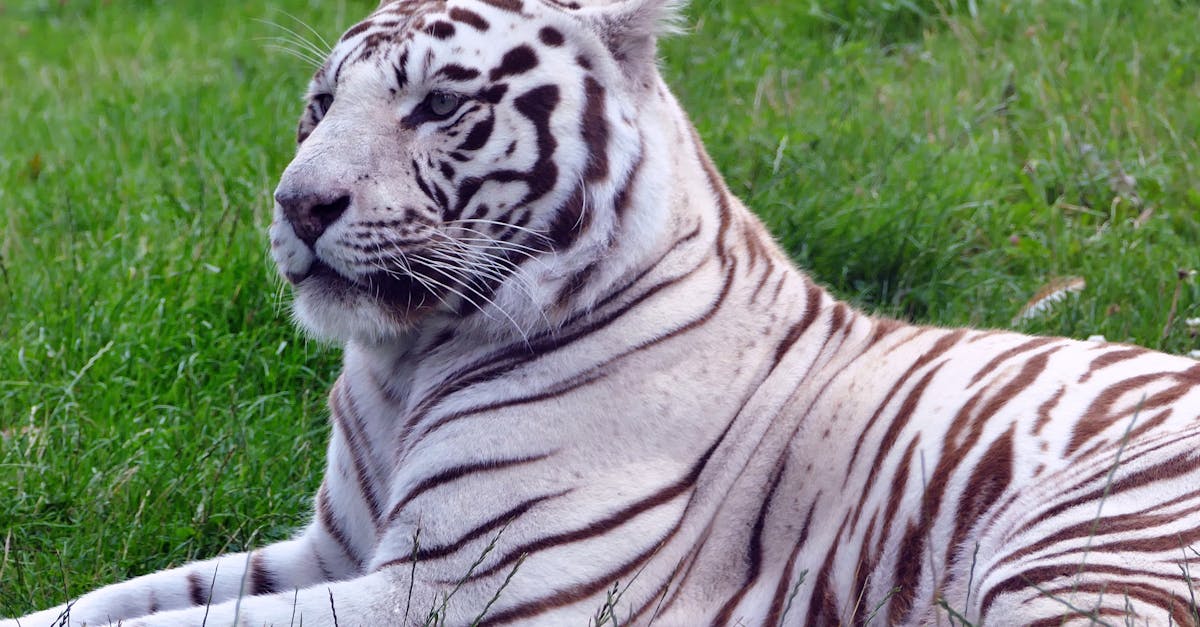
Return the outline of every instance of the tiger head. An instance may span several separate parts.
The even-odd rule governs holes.
[[[295,288],[295,313],[302,325],[321,338],[378,342],[405,337],[431,321],[498,332],[529,330],[552,319],[564,300],[587,297],[584,284],[612,262],[615,247],[633,245],[629,239],[652,237],[661,215],[628,216],[629,206],[665,206],[664,185],[641,185],[637,198],[629,197],[649,140],[639,102],[671,100],[655,67],[655,38],[675,13],[670,0],[638,0],[590,5],[554,0],[398,0],[387,3],[345,33],[312,79],[298,130],[298,150],[276,188],[270,250],[281,273]]]

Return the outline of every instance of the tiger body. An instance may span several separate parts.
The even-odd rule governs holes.
[[[1196,624],[1187,568],[1200,544],[1200,364],[1138,348],[997,332],[921,327],[869,316],[838,302],[792,265],[759,222],[725,187],[685,115],[654,68],[654,38],[672,7],[650,0],[581,7],[540,0],[452,0],[445,2],[389,2],[344,37],[314,81],[295,159],[281,180],[271,237],[275,261],[297,290],[297,316],[308,330],[345,343],[344,371],[331,392],[328,465],[309,526],[292,540],[140,577],[19,620],[19,625],[329,625],[472,624],[583,625],[607,602],[622,625],[935,624],[955,613],[975,624],[1089,624],[1094,620]],[[448,80],[465,99],[438,91]]]

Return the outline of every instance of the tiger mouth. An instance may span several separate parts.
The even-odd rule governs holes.
[[[315,259],[304,273],[288,273],[285,278],[298,289],[318,291],[331,297],[365,296],[402,309],[413,309],[418,308],[430,301],[436,301],[438,296],[429,283],[420,281],[408,273],[398,270],[373,272],[356,280],[344,275],[320,259]]]

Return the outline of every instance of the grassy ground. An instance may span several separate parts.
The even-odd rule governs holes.
[[[323,462],[323,399],[338,362],[337,350],[308,343],[287,323],[286,297],[264,253],[270,192],[289,157],[306,66],[261,40],[282,34],[263,19],[295,28],[291,13],[332,37],[374,6],[374,0],[277,0],[259,3],[205,0],[0,0],[0,327],[0,616],[17,614],[131,575],[277,538],[301,523]],[[1100,2],[943,2],[694,0],[689,11],[694,34],[665,43],[666,70],[736,192],[763,215],[796,259],[839,294],[867,308],[933,323],[1008,327],[1026,300],[1054,278],[1079,276],[1088,284],[1079,296],[1020,326],[1026,331],[1127,340],[1180,353],[1200,347],[1183,320],[1200,315],[1200,288],[1178,272],[1200,267],[1200,127],[1200,50],[1193,43],[1200,6],[1184,1]]]

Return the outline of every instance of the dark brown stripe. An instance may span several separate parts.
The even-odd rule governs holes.
[[[841,624],[838,608],[840,603],[836,591],[831,583],[832,572],[838,550],[848,522],[848,517],[843,519],[838,532],[834,537],[832,543],[827,549],[825,559],[814,583],[814,591],[809,604],[805,622],[805,626],[816,627]]]
[[[395,77],[397,84],[397,89],[404,89],[408,82],[407,74],[405,69],[408,57],[408,52],[406,49],[400,56],[393,68]]]
[[[440,40],[445,40],[451,38],[455,33],[455,27],[451,23],[443,21],[435,21],[425,27],[424,32]]]
[[[950,544],[946,548],[945,562],[949,570],[961,548],[965,544],[968,534],[984,517],[985,513],[999,502],[1012,481],[1014,467],[1014,438],[1016,425],[1014,424],[994,441],[977,462],[960,497],[955,518],[955,525]],[[958,572],[964,572],[963,568],[953,568]]]
[[[192,606],[199,606],[206,605],[208,601],[208,587],[202,575],[196,572],[191,572],[186,576],[189,598]]]
[[[425,492],[474,474],[492,472],[537,462],[549,458],[553,453],[546,453],[537,455],[507,459],[483,461],[451,467],[444,470],[421,481],[415,486],[401,499],[397,503],[388,516],[388,520],[392,522],[396,520],[406,505]]]
[[[1094,373],[1111,365],[1134,358],[1148,353],[1147,349],[1139,348],[1125,348],[1120,350],[1114,350],[1106,353],[1096,358],[1089,364],[1088,369],[1079,379],[1079,383],[1085,383]]]
[[[457,147],[458,150],[467,151],[475,151],[484,147],[492,135],[494,127],[495,118],[494,114],[489,114],[488,117],[473,126],[464,139]]]
[[[819,287],[811,281],[806,281],[806,293],[805,310],[801,318],[790,326],[777,346],[773,355],[772,368],[779,363],[803,333],[812,325],[821,309],[820,305],[823,294]]]
[[[954,474],[967,459],[968,453],[978,442],[982,436],[985,424],[1000,409],[1032,384],[1045,369],[1049,356],[1062,347],[1050,348],[1027,360],[1021,371],[985,402],[972,417],[974,407],[989,388],[982,388],[956,415],[944,438],[943,451],[924,489],[917,525],[909,522],[901,546],[900,555],[913,556],[924,555],[926,540],[932,538],[930,529],[936,522]],[[895,623],[905,622],[913,608],[917,586],[924,565],[921,559],[900,560],[897,565],[895,580],[898,590],[889,609],[889,620]]]
[[[499,9],[517,13],[521,13],[523,8],[523,4],[521,0],[479,0],[483,3]]]
[[[1038,348],[1046,344],[1057,340],[1057,338],[1038,337],[1040,338],[1035,338],[997,354],[974,375],[968,385],[968,387],[974,386],[981,379],[985,376],[991,373],[1002,363],[1015,356]]]
[[[796,560],[801,549],[806,544],[810,527],[816,507],[816,498],[809,508],[798,539],[790,554],[780,578],[764,625],[782,625],[787,613],[790,609],[790,597],[794,589],[799,583],[795,584],[791,582]]]
[[[502,58],[500,64],[489,73],[490,80],[495,81],[509,76],[522,74],[531,70],[538,65],[537,55],[529,45],[522,45],[509,50]]]
[[[967,331],[962,329],[951,332],[947,332],[935,342],[930,349],[922,353],[891,387],[865,426],[859,433],[847,469],[846,477],[848,482],[849,477],[865,439],[892,399],[914,374],[923,367],[948,351],[963,338]],[[918,329],[914,338],[924,330]],[[843,488],[847,485],[843,482]]]
[[[851,530],[856,529],[861,512],[872,492],[876,479],[884,466],[883,462],[886,456],[891,453],[903,430],[909,422],[932,380],[944,365],[944,362],[937,365],[918,380],[902,402],[877,448],[866,478],[859,489],[860,496],[852,523]],[[978,401],[979,392],[968,403],[968,407]],[[852,468],[843,482],[848,482],[854,468]],[[910,447],[917,442],[915,438]]]
[[[1111,385],[1101,392],[1084,413],[1083,417],[1078,422],[1064,454],[1072,455],[1081,449],[1083,445],[1115,424],[1140,412],[1147,412],[1175,402],[1195,387],[1193,369],[1188,371],[1151,373],[1128,378]],[[1114,406],[1128,394],[1165,379],[1174,380],[1175,384],[1146,398],[1134,406],[1121,408],[1114,411]]]
[[[1136,594],[1128,594],[1132,598],[1137,598],[1175,613],[1180,612],[1185,613],[1178,620],[1184,625],[1194,625],[1196,621],[1185,614],[1192,606],[1189,599],[1183,599],[1166,590],[1153,588],[1146,584],[1132,584],[1128,579],[1136,577],[1151,577],[1165,579],[1163,574],[1111,565],[1087,564],[1082,568],[1078,561],[1056,565],[1034,567],[994,585],[984,596],[980,608],[980,613],[983,624],[993,624],[987,613],[998,596],[1019,592],[1026,592],[1039,597],[1043,595],[1047,584],[1057,580],[1072,580],[1061,592],[1072,589],[1084,593],[1110,595],[1123,600],[1125,595],[1135,590],[1125,590],[1130,585],[1137,585]],[[1127,579],[1119,585],[1108,585],[1076,581],[1076,577],[1081,575],[1098,574],[1114,575]],[[1185,586],[1184,578],[1181,573],[1169,578]],[[1156,595],[1146,595],[1149,590],[1156,591]],[[1003,622],[1003,617],[995,617],[998,623]],[[1167,601],[1160,605],[1159,601]]]
[[[592,76],[586,76],[584,82],[586,103],[582,118],[581,134],[587,147],[588,158],[584,176],[586,181],[594,183],[606,179],[609,174],[608,144],[610,131],[606,115],[605,90]]]
[[[349,561],[353,564],[356,571],[361,569],[361,560],[351,544],[345,532],[337,521],[332,507],[329,502],[327,483],[323,481],[318,491],[316,500],[317,520],[321,526],[334,540]]]
[[[1096,620],[1105,616],[1115,616],[1127,619],[1131,618],[1128,610],[1104,607],[1091,610],[1087,612],[1066,610],[1063,606],[1063,611],[1056,615],[1027,623],[1024,627],[1062,627],[1071,623],[1073,619],[1080,618],[1088,620],[1090,625],[1112,625],[1117,623],[1110,623]]]
[[[559,590],[548,596],[528,602],[486,617],[478,625],[484,626],[523,621],[551,610],[581,601],[609,587],[631,573],[654,554],[674,533],[673,529],[670,535],[623,564],[587,582]]]
[[[633,518],[640,514],[668,503],[692,488],[706,467],[712,455],[724,440],[733,424],[732,420],[717,438],[697,460],[687,474],[674,483],[663,488],[647,497],[632,503],[612,514],[575,530],[558,533],[525,544],[508,553],[489,568],[474,573],[469,579],[475,580],[487,577],[509,567],[524,555],[531,554],[556,546],[577,542],[602,535],[629,522]],[[675,527],[682,523],[682,518]],[[606,580],[606,584],[612,580]]]
[[[561,497],[572,491],[568,489],[560,492],[529,499],[514,507],[478,525],[470,530],[453,542],[435,547],[429,547],[419,546],[415,554],[410,554],[391,560],[380,565],[376,570],[381,570],[398,565],[410,563],[414,561],[421,562],[441,558],[452,554],[460,550],[471,542],[487,534],[498,531],[526,513],[535,506],[543,502]]]
[[[482,32],[488,31],[490,26],[488,22],[480,15],[470,10],[459,7],[454,7],[450,9],[448,16],[451,20],[466,24]]]
[[[548,227],[548,236],[552,243],[552,249],[558,251],[564,251],[572,246],[590,223],[592,218],[591,212],[585,212],[584,207],[587,188],[582,182],[575,189],[568,198],[555,212]]]
[[[1051,411],[1056,408],[1066,391],[1066,385],[1060,385],[1058,391],[1050,398],[1039,406],[1037,410],[1037,419],[1033,427],[1033,435],[1040,435],[1041,431],[1051,421]]]
[[[762,501],[754,524],[751,530],[751,538],[747,553],[747,570],[743,584],[739,589],[723,606],[712,624],[728,625],[733,618],[733,612],[758,579],[761,574],[764,546],[763,535],[769,510],[786,469],[786,455],[780,458],[776,465],[776,469],[766,496]]]
[[[561,46],[564,42],[564,38],[561,32],[551,27],[544,27],[539,30],[539,38],[544,45],[555,47]]]
[[[876,547],[876,552],[882,552],[885,540],[889,537],[891,531],[897,528],[893,523],[901,501],[907,493],[908,478],[911,472],[911,465],[914,454],[920,440],[920,436],[914,436],[905,451],[899,464],[893,474],[891,487],[888,494],[888,501],[884,511],[884,516],[881,523],[881,531]]]
[[[1085,487],[1090,483],[1104,482],[1104,484],[1085,494],[1049,508],[1022,526],[1019,533],[1026,533],[1035,526],[1071,508],[1099,500],[1107,491],[1110,496],[1126,490],[1138,488],[1155,481],[1165,481],[1179,477],[1193,470],[1187,462],[1189,454],[1184,452],[1111,482],[1107,479],[1113,467],[1112,463],[1107,464],[1100,470],[1061,493],[1068,494]],[[1127,466],[1141,457],[1181,441],[1194,438],[1199,434],[1193,433],[1169,441],[1133,455],[1126,455],[1118,460],[1122,465]],[[1116,460],[1115,454],[1112,459]]]
[[[443,76],[452,81],[468,81],[479,77],[480,73],[477,69],[469,68],[456,64],[447,64],[438,70],[437,74]]]
[[[1043,552],[1056,544],[1065,543],[1075,540],[1112,535],[1145,530],[1155,526],[1171,524],[1185,515],[1200,513],[1200,505],[1189,507],[1184,510],[1158,514],[1152,513],[1157,510],[1168,508],[1185,501],[1200,496],[1199,489],[1164,503],[1132,513],[1097,518],[1074,524],[1044,536],[1039,540],[1005,556],[999,564],[1013,563],[1035,554]]]
[[[372,27],[374,24],[370,19],[357,24],[346,31],[339,41],[343,42],[359,34]]]
[[[448,424],[467,417],[511,407],[533,403],[556,397],[594,382],[602,378],[607,374],[606,367],[610,362],[605,362],[576,375],[553,384],[538,392],[489,402],[455,411],[439,418],[420,431],[419,439],[423,439]]]
[[[249,591],[251,595],[256,595],[271,594],[279,591],[279,586],[274,576],[267,567],[264,559],[260,551],[256,551],[251,554],[249,566],[248,579]]]
[[[679,275],[661,280],[609,312],[604,309],[639,285],[660,261],[683,245],[698,238],[700,230],[698,225],[693,231],[681,237],[653,263],[621,285],[587,311],[582,311],[563,323],[560,328],[510,345],[494,351],[446,376],[443,383],[427,395],[417,405],[402,431],[401,440],[406,440],[433,408],[445,398],[480,382],[493,379],[513,369],[568,346],[605,328],[660,292],[680,283],[694,274],[703,264],[692,268]]]
[[[558,332],[548,333],[494,352],[448,376],[443,384],[429,394],[417,405],[402,432],[402,439],[407,439],[433,408],[447,396],[481,382],[496,378],[505,372],[565,347],[606,327],[659,292],[681,282],[697,269],[693,269],[685,274],[667,279],[649,288],[617,309],[586,324],[575,326],[579,319],[568,320]],[[609,300],[631,288],[644,277],[644,272],[599,303],[595,309],[605,306]]]
[[[644,140],[639,134],[639,142],[637,156],[630,170],[627,174],[623,186],[622,184],[614,199],[614,210],[618,219],[622,219],[628,211],[644,162],[645,155],[644,144]]]
[[[731,211],[728,191],[719,173],[705,149],[701,138],[694,126],[689,123],[688,127],[692,137],[694,149],[698,160],[701,164],[709,184],[710,190],[718,204],[718,224],[716,237],[717,255],[724,264],[727,257],[728,244],[725,240],[731,221]]]
[[[346,416],[346,410],[339,399],[344,391],[344,386],[340,380],[334,387],[330,395],[330,405],[334,425],[343,434],[346,445],[346,452],[349,456],[355,473],[359,489],[368,508],[373,521],[379,521],[382,507],[378,496],[375,490],[375,483],[370,475],[366,458],[366,447],[362,441],[363,436],[353,428]]]

